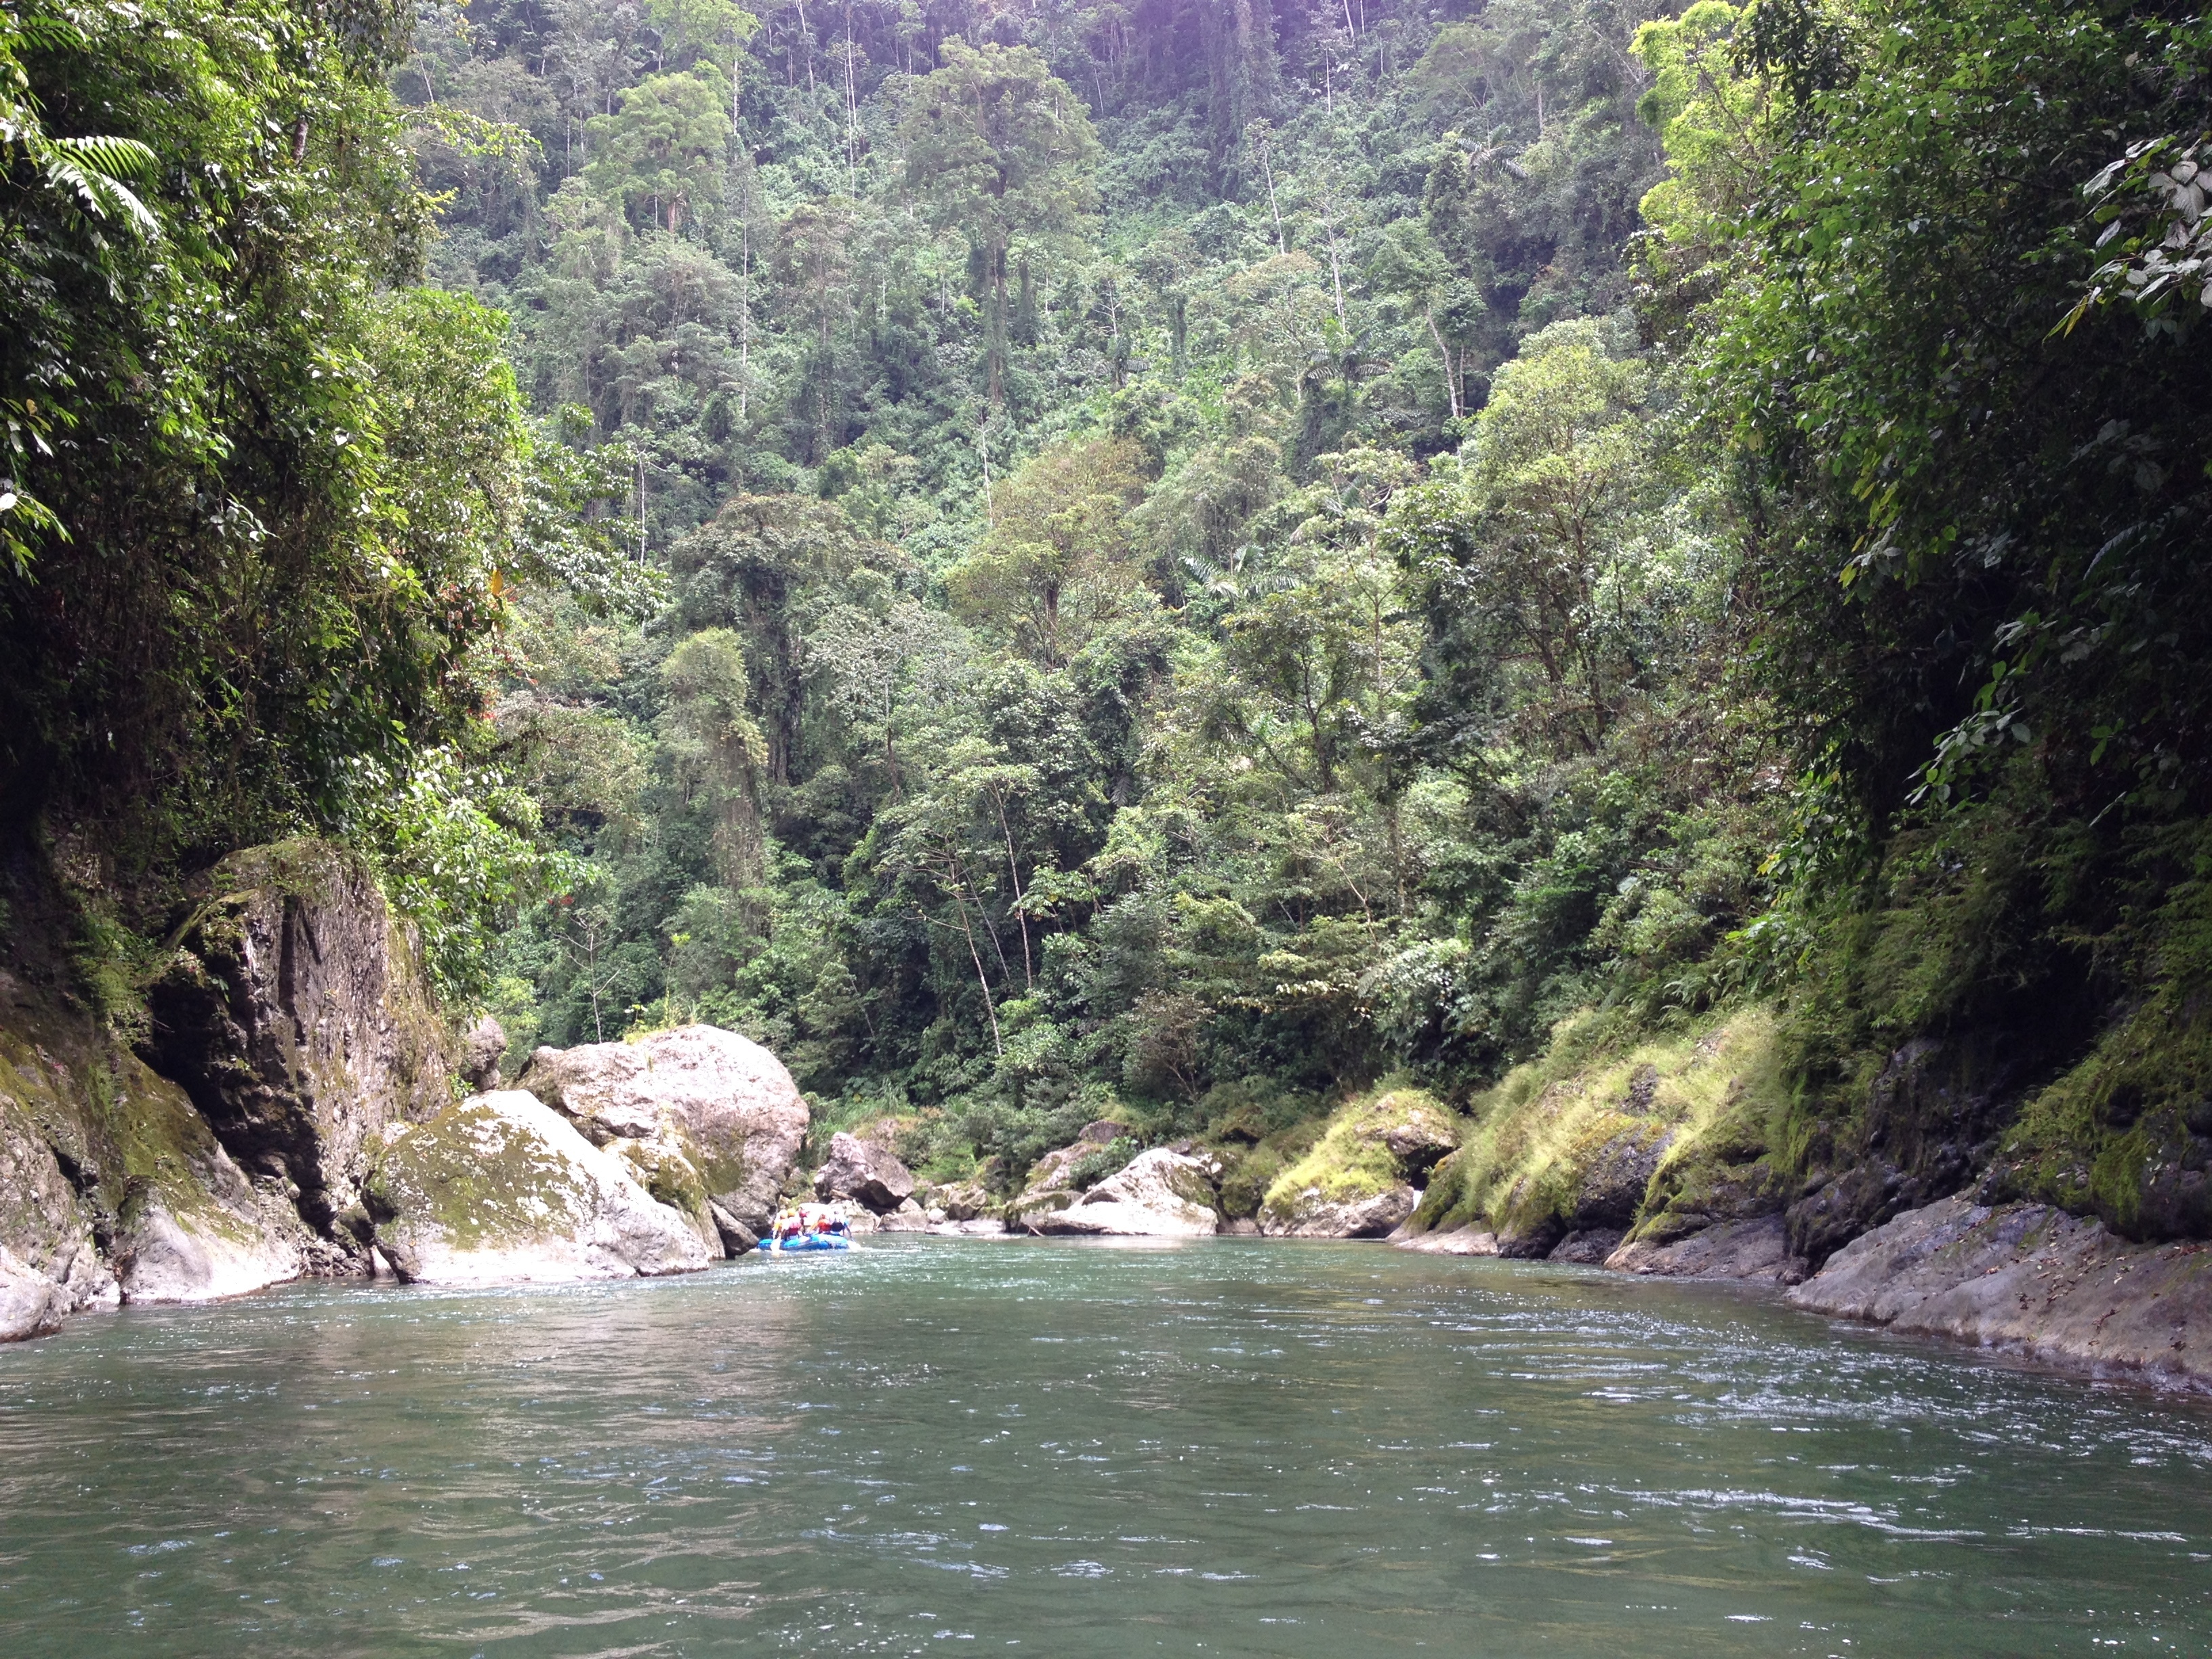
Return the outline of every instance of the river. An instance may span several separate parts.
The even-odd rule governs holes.
[[[51,1656],[1144,1655],[1928,1656],[2203,1652],[2212,1648],[2212,1412],[1838,1326],[1741,1292],[1538,1265],[1414,1256],[1375,1246],[1218,1242],[1170,1248],[913,1238],[878,1241],[850,1255],[733,1264],[687,1279],[489,1293],[307,1284],[219,1306],[81,1317],[52,1339],[0,1351],[0,1653]]]

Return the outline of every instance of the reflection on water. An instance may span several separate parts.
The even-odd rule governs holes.
[[[946,1653],[1322,1655],[1987,1655],[2203,1652],[2212,1641],[2212,1415],[1844,1329],[1737,1295],[1523,1264],[1413,1257],[1373,1247],[1217,1243],[1143,1252],[1066,1244],[908,1239],[823,1258],[735,1264],[690,1279],[495,1293],[301,1286],[209,1310],[127,1311],[0,1354],[0,1650],[9,1655],[643,1655]]]

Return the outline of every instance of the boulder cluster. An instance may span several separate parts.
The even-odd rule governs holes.
[[[388,1139],[365,1184],[372,1246],[404,1278],[423,1282],[532,1281],[690,1271],[752,1249],[796,1161],[809,1113],[787,1070],[762,1046],[719,1028],[694,1024],[627,1042],[536,1050],[514,1089],[474,1094]]]

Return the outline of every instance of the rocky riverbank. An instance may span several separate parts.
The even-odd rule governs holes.
[[[428,988],[413,933],[389,914],[370,875],[337,848],[299,841],[239,853],[210,871],[158,961],[138,984],[86,988],[66,957],[40,954],[38,939],[68,938],[65,917],[25,913],[0,982],[0,1341],[48,1333],[70,1314],[124,1302],[204,1302],[302,1277],[400,1276],[462,1284],[687,1271],[750,1249],[790,1179],[809,1123],[806,1105],[775,1056],[737,1034],[694,1025],[627,1042],[537,1051],[515,1090],[500,1091],[497,1027],[455,1031]]]
[[[2203,1243],[2136,1243],[2114,1237],[2100,1224],[2032,1202],[1987,1206],[1960,1194],[1903,1214],[1844,1247],[1814,1275],[1787,1293],[1792,1306],[1885,1326],[1900,1333],[1939,1336],[2094,1374],[2212,1392],[2212,1251]]]
[[[131,1002],[98,1014],[72,992],[65,966],[19,955],[0,975],[0,1340],[49,1332],[72,1312],[122,1303],[205,1301],[304,1276],[396,1274],[428,1283],[526,1282],[692,1271],[748,1251],[779,1204],[801,1192],[809,1109],[776,1057],[738,1035],[701,1025],[565,1050],[541,1048],[503,1089],[497,1027],[453,1030],[425,988],[415,943],[356,863],[319,842],[294,842],[240,853],[214,869]],[[1864,1170],[1786,1178],[1759,1122],[1776,1109],[1771,1020],[1754,1009],[1686,1039],[1523,1070],[1463,1117],[1419,1090],[1389,1088],[1352,1098],[1326,1121],[1148,1147],[1129,1124],[1103,1118],[1038,1159],[1008,1200],[975,1180],[928,1183],[897,1158],[891,1121],[832,1136],[811,1176],[812,1194],[866,1231],[1030,1237],[1391,1238],[1403,1249],[1440,1255],[1540,1257],[1644,1275],[1729,1280],[1780,1288],[1798,1308],[2165,1384],[2212,1389],[2212,1256],[2201,1243],[2137,1243],[2045,1204],[1984,1205],[1925,1186],[1971,1173],[1942,1147],[1869,1184]],[[1905,1077],[1926,1058],[1903,1054],[1882,1077]]]
[[[1790,1254],[1782,1217],[1723,1224],[1664,1246],[1630,1243],[1610,1251],[1601,1265],[1630,1274],[1725,1281],[1776,1287],[1796,1308],[2021,1356],[2056,1368],[2158,1386],[2212,1393],[2212,1248],[2202,1243],[2134,1243],[2110,1234],[2100,1224],[2031,1202],[1991,1206],[1960,1194],[1900,1215],[1845,1246],[1808,1277],[1804,1258]],[[1400,1238],[1398,1248],[1443,1255],[1500,1255],[1495,1233],[1468,1227]],[[1556,1249],[1551,1261],[1586,1259]]]

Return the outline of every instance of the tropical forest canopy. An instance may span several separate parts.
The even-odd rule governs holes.
[[[1260,1141],[1391,1073],[1465,1101],[1586,1010],[1643,1029],[1756,998],[1787,1006],[1808,1161],[1883,1052],[1929,1033],[1998,1033],[2026,1076],[2052,1078],[2148,1020],[2180,1056],[2098,1086],[2022,1145],[2022,1182],[2087,1204],[2107,1157],[2191,1144],[2207,1076],[2212,618],[2207,599],[2212,23],[2179,3],[1655,0],[904,0],[747,9],[726,0],[486,0],[467,6],[8,3],[0,14],[0,757],[10,834],[77,884],[95,955],[161,937],[185,876],[238,844],[307,830],[351,841],[419,927],[448,1000],[497,1012],[519,1051],[698,1018],[766,1041],[832,1118],[902,1114],[915,1158],[1008,1181],[1088,1119]]]

